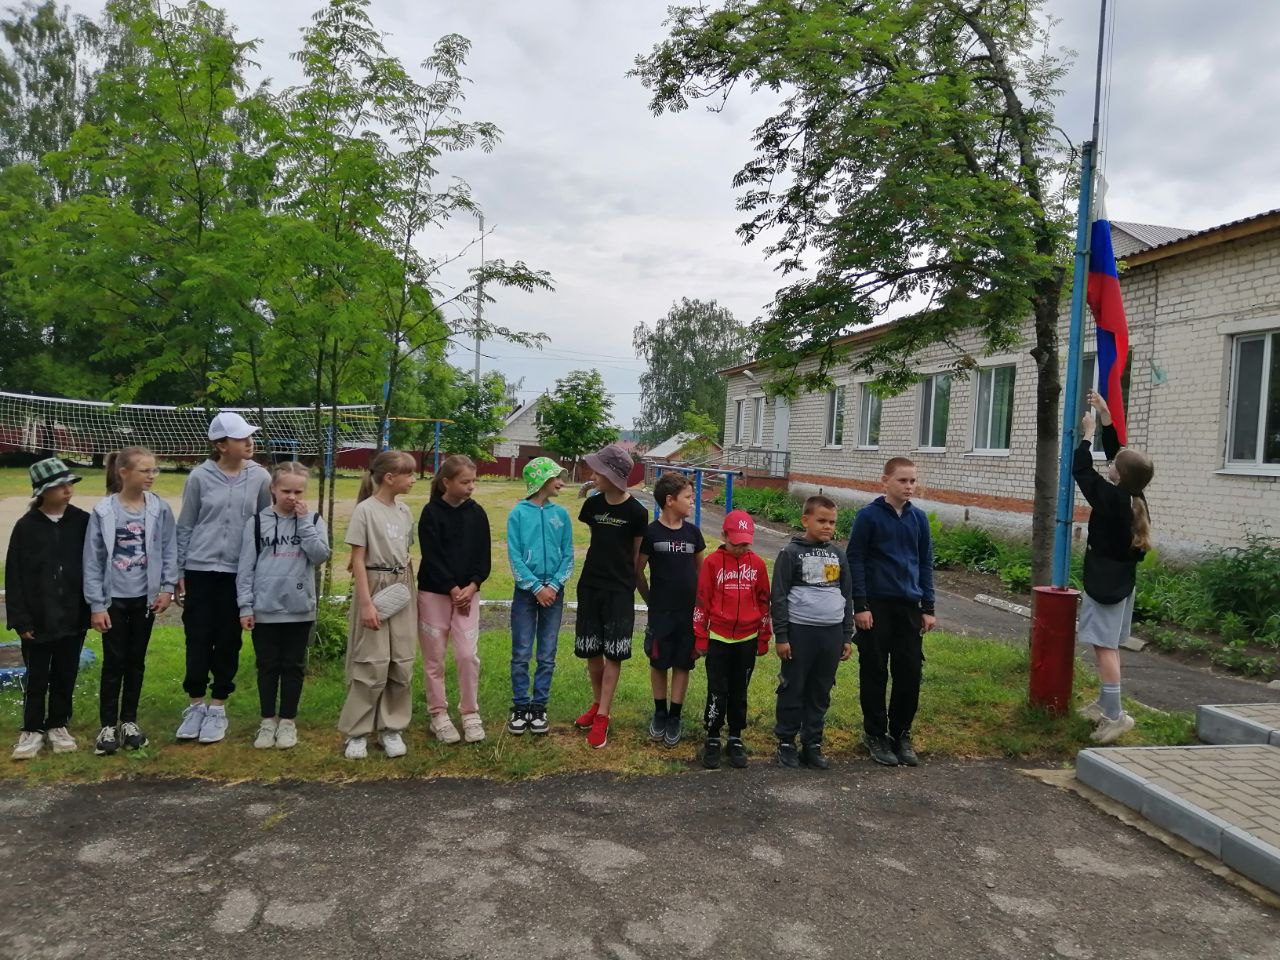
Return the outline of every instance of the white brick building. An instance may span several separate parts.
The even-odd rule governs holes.
[[[1157,474],[1148,495],[1162,552],[1179,555],[1243,541],[1246,532],[1280,533],[1280,210],[1195,233],[1140,224],[1115,224],[1114,246],[1127,265],[1120,280],[1131,334],[1127,416],[1130,445],[1153,454]],[[1021,348],[998,356],[983,357],[976,336],[956,345],[978,357],[978,368],[966,379],[945,380],[956,348],[935,346],[915,357],[914,368],[928,378],[905,393],[879,401],[849,369],[833,371],[835,391],[804,395],[789,403],[764,398],[763,378],[750,364],[721,371],[728,378],[725,459],[760,457],[748,451],[785,451],[789,456],[789,487],[798,494],[817,490],[858,503],[878,492],[881,469],[888,456],[908,455],[919,464],[925,486],[921,504],[949,518],[965,517],[1008,529],[1029,531],[1035,440],[1035,365],[1029,354],[1034,335],[1028,318]],[[881,335],[874,328],[844,339],[853,352]],[[1093,323],[1085,318],[1086,377],[1092,377]],[[1060,321],[1062,353],[1065,358],[1068,304]]]

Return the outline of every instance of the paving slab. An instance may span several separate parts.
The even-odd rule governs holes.
[[[1269,889],[1280,892],[1280,748],[1260,743],[1177,747],[1090,749],[1081,752],[1077,761],[1077,777],[1088,785],[1136,811],[1158,825],[1183,838]]]

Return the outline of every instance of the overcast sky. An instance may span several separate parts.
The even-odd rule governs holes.
[[[473,41],[467,117],[498,123],[505,139],[493,154],[450,157],[447,169],[469,181],[495,232],[485,247],[488,256],[523,260],[554,275],[556,293],[504,293],[486,315],[503,326],[547,332],[552,342],[539,354],[500,343],[484,344],[482,366],[524,379],[527,399],[573,368],[597,367],[615,395],[617,420],[627,428],[638,409],[638,362],[631,347],[634,326],[655,321],[681,296],[718,300],[744,322],[761,315],[778,282],[758,248],[739,243],[731,177],[748,156],[751,130],[771,104],[740,94],[718,115],[697,107],[681,115],[650,116],[644,87],[625,76],[635,56],[663,37],[664,0],[373,0],[371,14],[393,53],[416,65],[441,34],[459,32]],[[1273,121],[1280,98],[1280,4],[1272,0],[1237,0],[1209,5],[1191,0],[1113,0],[1116,9],[1106,165],[1110,217],[1199,229],[1280,206],[1280,127]],[[257,59],[277,90],[299,80],[290,56],[317,0],[224,0],[241,38],[261,38]],[[1079,52],[1059,110],[1060,125],[1076,144],[1088,137],[1097,31],[1097,0],[1050,0],[1048,9],[1060,19],[1054,40]],[[472,225],[459,225],[427,241],[432,253],[459,248]],[[97,14],[101,3],[73,0],[73,10]]]

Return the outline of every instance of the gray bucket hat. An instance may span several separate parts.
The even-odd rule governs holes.
[[[621,490],[626,490],[629,485],[628,480],[633,464],[632,458],[626,450],[617,444],[610,444],[595,453],[584,457],[585,462],[594,471],[602,475]]]

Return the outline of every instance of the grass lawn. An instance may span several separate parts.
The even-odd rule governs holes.
[[[573,657],[570,630],[563,631],[550,714],[554,731],[546,737],[510,737],[503,729],[509,700],[509,635],[502,629],[482,634],[481,708],[490,737],[483,745],[447,747],[428,739],[419,670],[415,680],[415,718],[407,737],[409,756],[390,762],[373,748],[367,762],[348,762],[341,757],[341,738],[334,726],[345,692],[340,664],[320,664],[307,679],[299,721],[301,745],[290,751],[252,749],[257,720],[257,700],[251,644],[242,652],[238,691],[229,702],[231,725],[228,741],[217,745],[178,744],[172,737],[186,700],[181,690],[183,643],[180,627],[157,627],[150,652],[139,721],[153,744],[143,751],[106,758],[93,757],[99,666],[81,672],[72,731],[82,744],[79,752],[54,756],[46,749],[37,760],[21,763],[0,758],[0,777],[36,783],[91,781],[135,776],[194,777],[221,781],[290,779],[328,781],[449,776],[485,776],[508,779],[538,777],[556,773],[607,770],[631,776],[687,770],[694,757],[701,709],[705,699],[705,671],[696,669],[689,688],[685,742],[672,751],[649,743],[644,731],[651,706],[646,661],[637,658],[624,665],[607,749],[591,750],[569,724],[590,700],[584,666]],[[1006,757],[1064,763],[1088,743],[1089,725],[1075,716],[1057,719],[1025,707],[1027,653],[998,643],[934,633],[928,639],[925,684],[915,738],[926,759],[942,755],[973,758]],[[856,754],[860,721],[855,660],[841,666],[828,723],[828,748],[835,756]],[[769,756],[777,659],[771,654],[761,661],[752,683],[747,741],[757,760]],[[1184,743],[1192,741],[1192,716],[1163,714],[1128,704],[1139,723],[1125,744]],[[0,693],[0,728],[15,739],[20,723],[20,693],[8,688]],[[1096,694],[1096,681],[1081,664],[1080,702]],[[90,633],[90,646],[99,649],[97,635]],[[451,671],[449,691],[456,696]]]

